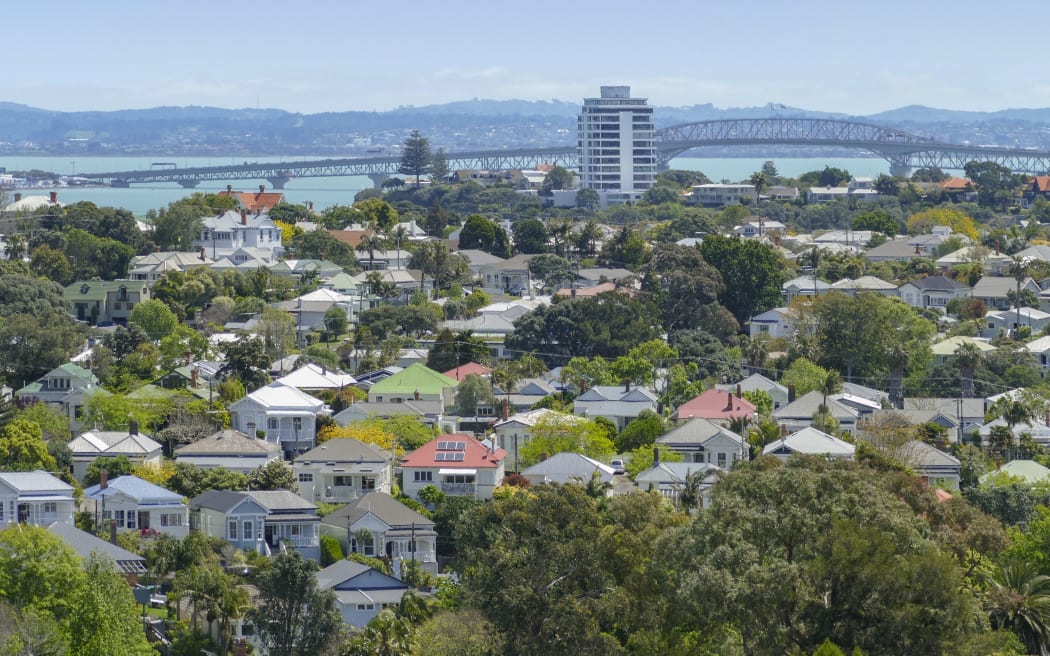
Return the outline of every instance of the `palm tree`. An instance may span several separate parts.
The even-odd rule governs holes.
[[[903,409],[903,404],[904,400],[902,386],[903,373],[910,363],[910,354],[904,346],[898,343],[889,348],[887,355],[887,362],[889,369],[889,395],[890,401],[894,408],[899,409]]]
[[[741,343],[741,349],[747,366],[750,373],[755,373],[760,369],[764,367],[768,357],[765,341],[761,339],[744,337]]]
[[[1031,563],[1013,562],[1004,565],[990,574],[988,582],[989,586],[984,596],[993,629],[1012,630],[1025,646],[1027,654],[1045,654],[1050,647],[1050,577],[1039,573],[1038,568]]]
[[[958,347],[955,352],[960,367],[961,385],[961,393],[964,398],[973,398],[975,395],[974,384],[974,373],[981,359],[982,354],[980,349],[972,342],[966,342]]]
[[[749,429],[747,437],[750,444],[755,448],[760,450],[769,444],[781,438],[781,428],[777,421],[769,416],[758,420]]]
[[[842,386],[842,382],[841,375],[835,370],[829,370],[819,378],[817,389],[822,393],[822,404],[826,409],[827,403],[827,399],[829,395],[834,394],[841,390]]]
[[[386,245],[385,240],[378,233],[373,233],[362,238],[356,248],[357,252],[367,252],[369,256],[369,270],[373,270],[374,256],[375,251],[384,249]]]
[[[1028,263],[1024,258],[1014,257],[1010,265],[1009,270],[1010,274],[1014,277],[1016,284],[1016,294],[1015,298],[1016,316],[1016,323],[1017,331],[1019,331],[1021,326],[1021,318],[1020,314],[1022,305],[1021,291],[1021,285],[1028,276]],[[1015,331],[1015,339],[1017,333]]]

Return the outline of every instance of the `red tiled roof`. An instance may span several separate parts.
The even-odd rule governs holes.
[[[1050,191],[1050,176],[1034,176],[1031,181],[1034,186],[1034,191],[1045,192]]]
[[[442,373],[444,375],[457,380],[461,380],[468,375],[474,374],[482,376],[488,375],[492,373],[492,369],[475,362],[469,362]]]
[[[355,249],[365,237],[373,233],[367,230],[337,230],[331,229],[327,231],[333,238]]]
[[[943,502],[948,501],[954,498],[952,494],[940,488],[935,488],[934,492],[938,502]]]
[[[703,418],[711,420],[726,420],[735,418],[750,417],[756,413],[756,406],[745,398],[735,396],[734,392],[713,389],[704,392],[693,399],[679,406],[674,418],[680,420],[694,418]]]
[[[473,469],[482,468],[496,468],[508,453],[502,449],[491,451],[471,436],[466,434],[446,434],[436,438],[407,455],[402,461],[402,466],[412,468]],[[436,459],[438,453],[446,454],[457,453],[463,453],[465,458],[461,461]],[[438,449],[439,445],[450,443],[462,444],[463,449]]]
[[[964,191],[971,185],[971,181],[967,178],[951,177],[939,183],[940,188],[947,191]]]
[[[281,202],[284,198],[283,193],[275,192],[258,192],[222,191],[218,195],[237,199],[241,207],[253,212],[267,212],[275,205]]]

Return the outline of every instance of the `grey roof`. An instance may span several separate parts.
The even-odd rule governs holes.
[[[138,555],[88,533],[80,530],[71,524],[56,522],[48,527],[49,531],[59,537],[76,552],[79,557],[86,560],[93,554],[98,554],[111,560],[118,569],[125,574],[140,574],[146,571],[146,559]]]
[[[773,417],[777,419],[800,418],[808,419],[818,412],[820,405],[824,402],[824,398],[819,391],[811,391],[785,406],[773,412]],[[855,419],[858,417],[858,412],[828,396],[826,405],[831,417]]]
[[[392,460],[392,455],[375,445],[362,442],[353,438],[331,439],[294,459],[295,464],[306,464],[329,461],[352,462],[386,462]]]
[[[1005,298],[1008,292],[1016,291],[1017,283],[1013,277],[999,276],[986,276],[981,277],[973,287],[972,294],[974,297],[985,298]],[[1022,288],[1038,287],[1032,278],[1028,277],[1021,284]]]
[[[175,456],[249,455],[258,456],[279,453],[281,449],[280,445],[249,436],[239,431],[227,429],[215,433],[191,444],[175,449]]]
[[[561,452],[529,467],[520,473],[528,479],[540,479],[548,483],[576,483],[585,484],[589,482],[596,472],[603,483],[610,480],[616,471],[611,467],[579,453],[567,452]]]
[[[979,417],[983,420],[985,412],[985,403],[983,398],[915,398],[909,397],[904,399],[904,409],[909,410],[936,410],[949,417],[958,418],[960,405],[962,412],[962,417]]]
[[[339,425],[344,426],[361,417],[368,417],[373,416],[383,418],[399,416],[413,416],[422,417],[428,414],[441,414],[444,405],[442,401],[416,400],[412,399],[399,403],[362,401],[351,405],[333,416],[333,420]]]
[[[408,588],[407,584],[380,571],[381,576],[377,578],[368,577],[373,582],[366,586],[343,585],[372,569],[366,565],[345,559],[336,562],[324,569],[316,573],[317,586],[321,591],[336,588],[338,598],[359,603],[397,603]],[[353,595],[341,596],[338,591],[349,592],[347,591],[360,590],[368,590],[369,594],[360,598]]]
[[[121,492],[136,500],[141,505],[169,505],[182,503],[182,496],[135,476],[128,475],[110,479],[105,490],[98,483],[83,490],[84,496],[89,498],[98,499]]]
[[[226,490],[208,490],[189,501],[189,506],[191,510],[196,510],[202,508],[206,508],[222,512],[227,513],[247,498],[245,493],[241,492]]]
[[[368,571],[370,567],[360,563],[344,559],[336,562],[316,573],[317,586],[319,590],[324,591]]]
[[[896,451],[897,457],[914,466],[923,468],[938,467],[951,467],[958,468],[961,464],[960,460],[928,444],[917,440],[914,440],[901,445]]]
[[[269,511],[290,510],[317,510],[317,506],[294,493],[286,490],[265,491],[253,490],[241,493],[253,499],[258,503]]]
[[[910,284],[923,291],[952,291],[964,289],[968,289],[968,286],[953,280],[944,276],[930,276],[913,280],[903,284]]]
[[[21,494],[29,494],[43,492],[60,492],[71,495],[73,491],[73,487],[54,476],[42,470],[36,470],[32,472],[0,472],[0,480],[7,484]]]
[[[434,528],[434,522],[401,503],[388,494],[378,491],[373,491],[345,505],[322,519],[322,523],[344,528],[355,523],[370,512],[391,527],[405,527],[414,525],[420,530],[429,530]]]
[[[693,444],[700,445],[719,435],[723,435],[740,444],[744,443],[743,437],[709,420],[702,418],[693,418],[677,426],[655,440],[660,444]]]
[[[693,472],[715,472],[723,470],[710,463],[664,462],[638,474],[635,478],[635,482],[640,485],[644,483],[652,483],[656,484],[663,483],[679,484],[684,482],[689,474]]]
[[[874,248],[870,249],[865,253],[865,257],[874,258],[909,259],[919,257],[926,257],[925,253],[916,254],[914,245],[910,244],[907,239],[889,240]]]
[[[715,386],[716,389],[729,391],[734,390],[739,385],[742,392],[753,391],[765,391],[771,393],[775,391],[783,395],[787,395],[788,391],[787,387],[758,373],[754,373],[734,384],[719,384]]]

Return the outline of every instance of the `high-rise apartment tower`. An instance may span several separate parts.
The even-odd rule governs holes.
[[[578,119],[578,142],[580,169],[580,187],[596,190],[602,199],[602,205],[637,201],[655,182],[657,162],[653,139],[653,110],[644,98],[630,98],[630,86],[601,86],[599,98],[586,98]]]

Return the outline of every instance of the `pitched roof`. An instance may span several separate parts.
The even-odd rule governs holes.
[[[322,523],[344,528],[354,524],[367,514],[371,513],[390,527],[407,526],[415,526],[419,531],[432,530],[434,526],[434,522],[401,503],[388,494],[378,491],[372,491],[345,505],[322,519]]]
[[[226,429],[215,433],[190,444],[175,449],[175,455],[184,457],[193,456],[234,455],[263,456],[280,454],[281,450],[281,445],[252,437],[236,430]]]
[[[713,438],[721,435],[743,446],[744,438],[738,434],[723,427],[716,423],[704,418],[693,418],[677,426],[655,440],[657,444],[690,444],[701,445]]]
[[[348,374],[339,373],[313,363],[309,363],[280,378],[276,382],[300,389],[337,389],[356,384],[354,377]]]
[[[370,393],[381,394],[403,394],[412,395],[417,391],[423,394],[441,394],[444,389],[458,386],[458,381],[428,368],[420,363],[415,363],[405,369],[374,384],[370,389]]]
[[[469,362],[442,373],[443,375],[456,380],[461,380],[468,375],[474,374],[484,376],[488,375],[492,373],[492,369],[476,362]]]
[[[274,382],[253,392],[231,406],[235,406],[247,399],[254,401],[267,408],[280,407],[287,407],[300,408],[311,411],[317,412],[324,406],[323,402],[293,387],[278,382]]]
[[[774,411],[773,417],[778,419],[801,418],[810,418],[819,411],[819,406],[825,402],[822,393],[814,390],[798,398],[794,401]],[[846,418],[857,419],[858,411],[828,396],[826,404],[827,409],[831,416],[837,418]]]
[[[345,559],[336,562],[329,566],[319,571],[315,575],[318,589],[322,591],[335,588],[340,588],[357,577],[372,570],[369,566]],[[408,585],[397,579],[374,569],[380,575],[378,580],[364,588],[370,590],[374,588],[385,590],[397,589],[399,595],[408,589]],[[356,589],[356,586],[348,585],[346,589]],[[369,599],[361,599],[362,604]]]
[[[947,191],[964,191],[972,185],[971,181],[967,178],[961,177],[951,177],[936,184],[941,188]]]
[[[502,449],[491,451],[470,435],[462,434],[446,434],[436,438],[407,455],[402,461],[402,467],[459,469],[496,468],[508,453]]]
[[[763,450],[763,454],[773,454],[798,453],[811,455],[846,456],[853,456],[856,446],[821,431],[814,427],[807,427],[797,432],[768,444]]]
[[[722,390],[712,389],[704,392],[679,406],[672,418],[682,420],[696,417],[710,419],[725,419],[749,417],[754,415],[757,407],[747,399],[742,397],[737,397],[733,392]]]
[[[384,462],[392,459],[391,454],[375,445],[363,442],[353,438],[337,438],[331,439],[304,453],[295,458],[294,463],[299,464],[309,464],[313,462],[324,462],[329,461],[348,462],[353,461]]]
[[[935,467],[959,467],[961,464],[960,460],[924,442],[917,440],[913,440],[901,445],[896,450],[896,456],[908,464],[913,466],[926,468]]]
[[[966,289],[967,286],[944,276],[930,276],[911,280],[904,284],[910,284],[923,291],[952,291]]]
[[[719,384],[715,386],[715,389],[730,391],[734,391],[738,385],[742,392],[755,391],[777,392],[783,395],[788,393],[787,387],[758,373],[754,373],[734,384]]]
[[[132,475],[124,475],[110,480],[104,490],[99,483],[84,489],[85,497],[100,500],[105,497],[121,492],[135,500],[141,505],[166,505],[182,503],[182,496],[176,493]]]
[[[601,481],[609,481],[615,473],[614,468],[584,455],[571,452],[561,452],[554,455],[525,469],[521,474],[527,478],[534,479],[539,479],[546,483],[576,483],[585,484],[589,482],[594,474],[598,474]]]
[[[1045,192],[1050,191],[1050,176],[1034,176],[1030,182],[1036,191]]]
[[[189,507],[192,511],[202,508],[206,508],[226,513],[233,509],[248,498],[244,492],[225,490],[216,490],[212,489],[206,491],[189,501]]]
[[[269,511],[288,510],[317,510],[317,506],[294,493],[287,490],[250,490],[239,494],[247,496]]]
[[[635,477],[635,481],[640,487],[642,483],[666,483],[679,484],[684,482],[690,473],[698,472],[721,471],[718,467],[710,463],[666,462],[661,463],[640,473]]]
[[[254,192],[230,191],[226,190],[219,192],[218,196],[231,197],[237,200],[240,206],[252,212],[267,212],[274,206],[283,200],[285,194],[278,192],[264,192],[266,191]]]
[[[954,355],[959,348],[964,345],[972,345],[982,352],[987,352],[997,350],[995,346],[986,341],[976,339],[966,336],[954,336],[943,340],[932,345],[931,352],[936,356],[943,356],[945,357]]]
[[[153,453],[162,449],[162,445],[149,437],[138,433],[132,434],[127,431],[86,431],[69,443],[69,447],[74,455],[122,455],[135,456]]]
[[[81,530],[70,524],[55,522],[48,527],[48,531],[62,539],[81,559],[87,559],[97,553],[111,560],[120,572],[124,574],[141,574],[146,572],[146,562],[145,558]]]
[[[497,422],[493,424],[493,428],[498,428],[513,423],[517,423],[526,426],[534,426],[541,421],[548,419],[560,421],[575,422],[583,422],[587,420],[581,417],[560,412],[546,408],[545,407],[514,414],[503,420]]]
[[[1006,463],[994,471],[982,475],[979,480],[983,483],[996,476],[1002,474],[1023,479],[1025,483],[1032,484],[1045,482],[1050,479],[1050,469],[1032,460],[1014,460]]]
[[[54,476],[42,470],[36,470],[31,472],[0,472],[0,480],[21,494],[31,495],[35,493],[46,492],[58,492],[71,495],[73,491],[73,487]]]

